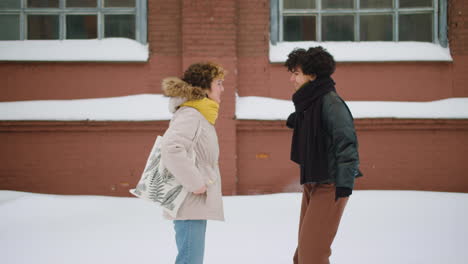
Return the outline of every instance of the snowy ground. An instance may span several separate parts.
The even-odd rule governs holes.
[[[137,262],[143,264],[172,264],[177,250],[174,244],[172,223],[161,218],[159,209],[150,203],[136,198],[122,198],[99,196],[69,196],[47,195],[7,191],[0,191],[0,258],[2,264],[95,264],[125,264]],[[359,264],[468,264],[468,194],[406,191],[356,191],[349,202],[333,247],[332,263]],[[240,263],[271,264],[290,264],[296,241],[300,198],[298,193],[269,195],[224,197],[226,222],[208,222],[205,264],[236,264]]]

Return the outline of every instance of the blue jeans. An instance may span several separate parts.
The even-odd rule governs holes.
[[[178,253],[175,264],[203,264],[205,241],[205,237],[207,221],[205,220],[174,220],[174,227],[176,235],[176,242],[178,250]]]

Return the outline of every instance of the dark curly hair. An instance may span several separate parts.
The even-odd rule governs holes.
[[[220,66],[214,63],[210,62],[204,63],[197,63],[193,64],[184,72],[182,80],[188,83],[193,86],[199,87],[207,90],[211,89],[211,84],[214,79],[220,78],[224,78],[226,71]]]
[[[334,73],[335,69],[335,61],[332,55],[326,51],[323,47],[320,46],[316,47],[312,47],[307,50],[300,48],[296,48],[289,54],[284,66],[288,67],[288,71],[293,72],[299,67],[300,67],[303,73],[307,75],[315,75],[318,77],[323,77],[330,76]]]

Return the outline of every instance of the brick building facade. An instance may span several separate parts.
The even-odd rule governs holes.
[[[289,161],[290,133],[284,126],[284,121],[249,121],[235,119],[236,96],[262,96],[289,100],[292,91],[288,82],[289,76],[281,63],[271,63],[269,59],[270,31],[270,0],[210,0],[174,1],[148,0],[148,41],[150,54],[148,62],[0,62],[0,76],[3,81],[0,96],[2,102],[28,100],[74,99],[109,97],[148,93],[160,93],[160,81],[167,76],[180,76],[183,70],[193,62],[210,60],[222,64],[228,71],[219,121],[216,126],[220,140],[221,154],[220,163],[223,180],[223,191],[225,195],[298,191],[298,169]],[[128,191],[138,180],[155,136],[165,131],[168,121],[142,122],[102,122],[0,121],[0,189],[53,193],[77,194],[128,195]],[[357,182],[357,189],[407,189],[468,192],[468,120],[432,119],[357,119],[356,124],[360,145],[362,171],[366,175]],[[468,97],[468,2],[460,0],[448,0],[448,36],[452,62],[339,62],[334,76],[340,95],[346,100],[389,101],[429,101],[455,97]]]

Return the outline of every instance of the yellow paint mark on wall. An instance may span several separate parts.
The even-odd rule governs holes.
[[[266,159],[269,159],[270,155],[267,153],[257,153],[256,155],[256,159],[264,159],[262,160]]]

